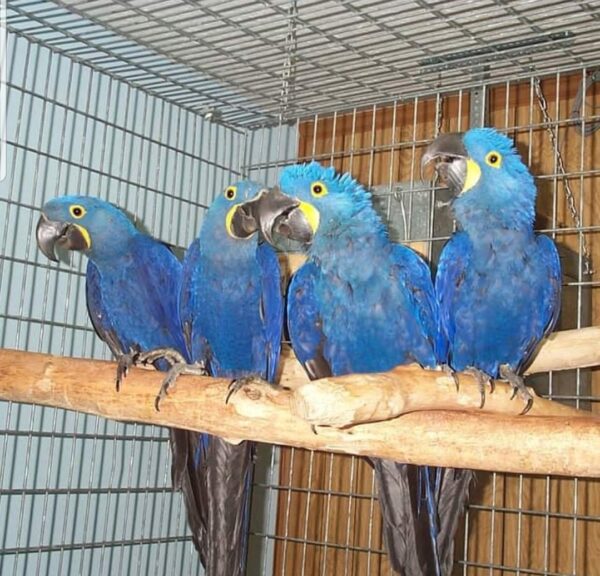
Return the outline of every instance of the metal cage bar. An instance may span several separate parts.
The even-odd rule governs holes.
[[[351,173],[370,189],[395,238],[408,242],[434,262],[453,228],[441,188],[423,181],[418,166],[423,149],[439,131],[462,130],[471,125],[474,94],[487,103],[488,122],[514,138],[535,175],[539,191],[539,228],[560,243],[565,271],[563,327],[581,327],[597,321],[598,212],[592,195],[600,180],[597,133],[585,129],[600,123],[598,84],[589,86],[578,115],[570,113],[578,90],[600,63],[600,2],[452,1],[415,0],[399,6],[383,0],[310,0],[306,2],[233,0],[146,2],[10,0],[9,7],[7,179],[0,184],[0,345],[72,356],[109,358],[108,350],[92,333],[84,305],[82,259],[51,266],[33,250],[32,231],[39,207],[53,195],[82,192],[98,195],[128,208],[154,234],[180,250],[190,244],[214,195],[242,175],[273,185],[282,166],[314,159]],[[110,422],[60,410],[3,403],[0,407],[0,568],[1,574],[200,574],[201,569],[187,533],[181,499],[170,490],[167,438],[159,428]],[[248,574],[392,574],[384,552],[372,470],[359,458],[261,446],[255,470]],[[600,533],[597,485],[585,480],[491,474],[480,474],[456,549],[456,574],[585,575],[593,570],[585,551]],[[586,370],[537,377],[531,381],[543,395],[596,411],[600,393],[596,377]]]

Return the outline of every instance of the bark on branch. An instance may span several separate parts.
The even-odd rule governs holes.
[[[282,383],[295,390],[292,403],[293,412],[315,425],[342,427],[363,423],[390,419],[408,412],[427,410],[477,410],[480,405],[480,395],[474,378],[465,374],[458,375],[459,385],[458,392],[452,379],[442,372],[425,371],[415,367],[399,367],[389,373],[373,375],[355,375],[339,378],[326,378],[312,383],[301,372],[292,353],[289,349],[283,356]],[[561,331],[553,334],[541,343],[537,355],[527,371],[528,374],[594,366],[600,364],[600,327],[591,327],[578,330]],[[524,405],[517,399],[511,402],[512,390],[506,385],[497,381],[493,395],[488,392],[483,412],[519,415]],[[559,404],[535,399],[530,415],[568,415],[571,409]]]
[[[229,384],[227,380],[186,376],[179,380],[175,391],[162,403],[160,412],[155,411],[153,402],[163,376],[157,372],[134,368],[118,394],[114,388],[115,363],[65,358],[10,350],[0,350],[0,397],[7,400],[48,405],[100,415],[109,418],[205,431],[227,438],[250,439],[269,443],[388,458],[403,462],[501,471],[600,477],[600,460],[597,456],[600,443],[600,421],[589,415],[537,398],[534,413],[551,415],[515,416],[482,412],[436,411],[410,413],[393,420],[355,426],[348,431],[321,427],[315,435],[308,422],[291,412],[293,391],[275,389],[262,383],[253,383],[234,395],[229,405],[224,403]],[[448,377],[440,373],[430,373],[426,377],[435,381],[441,396],[460,398]],[[390,381],[418,379],[422,370],[407,366],[386,376]],[[505,403],[498,388],[498,400],[487,401]],[[509,406],[521,408],[520,400],[515,400]],[[469,388],[466,380],[463,389]]]

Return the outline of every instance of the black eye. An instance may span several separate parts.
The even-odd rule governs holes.
[[[502,158],[501,154],[496,151],[491,151],[485,156],[485,161],[488,165],[497,169],[501,167],[502,162]]]
[[[77,218],[81,218],[86,215],[86,211],[84,207],[80,205],[71,205],[69,208],[70,213],[72,217]]]
[[[326,195],[328,192],[326,185],[321,182],[313,182],[311,185],[311,194],[316,197]]]
[[[225,197],[229,200],[233,200],[236,196],[236,191],[237,193],[236,187],[232,186],[231,186],[226,189],[225,193]]]

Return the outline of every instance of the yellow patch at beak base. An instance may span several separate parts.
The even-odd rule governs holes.
[[[87,229],[84,227],[80,225],[73,223],[72,225],[76,227],[81,234],[84,239],[86,243],[88,251],[90,249],[92,244],[90,235]]]
[[[464,185],[460,193],[461,194],[465,193],[476,185],[479,180],[481,176],[481,170],[479,166],[475,161],[470,158],[467,158],[466,163],[466,176],[465,180]]]
[[[318,210],[311,204],[306,202],[301,201],[299,207],[299,208],[303,213],[306,218],[314,234],[317,230],[319,226],[320,218],[320,214]]]
[[[239,204],[235,204],[231,207],[227,213],[225,221],[225,225],[227,233],[233,238],[238,239],[233,233],[231,227],[231,223],[236,210],[241,204],[237,203]]]

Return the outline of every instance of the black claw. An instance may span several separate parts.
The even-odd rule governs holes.
[[[121,354],[118,359],[117,372],[115,384],[116,390],[118,392],[120,391],[122,383],[129,373],[131,367],[139,363],[140,353],[139,347],[131,347],[128,353]]]
[[[254,383],[262,385],[267,385],[275,389],[280,389],[281,387],[277,385],[267,381],[258,376],[245,376],[231,381],[228,388],[228,392],[225,400],[225,404],[228,404],[232,396],[248,385]],[[249,395],[251,399],[257,399],[252,396],[254,395]]]
[[[168,388],[171,386],[170,377],[171,376],[167,375],[162,384],[160,390],[155,399],[155,408],[157,412],[160,412],[160,405],[163,399],[168,393]]]
[[[442,370],[445,374],[453,379],[456,389],[457,392],[461,391],[460,390],[459,380],[457,375],[455,371],[448,365],[446,364],[442,364],[441,369],[442,367]]]
[[[479,409],[483,409],[485,405],[486,397],[486,386],[489,385],[491,389],[493,386],[492,381],[486,373],[476,368],[472,367],[468,367],[464,372],[471,375],[477,380],[478,387],[480,394],[480,402]]]
[[[233,394],[237,392],[239,388],[237,388],[237,382],[236,380],[232,380],[228,387],[228,392],[226,396],[225,402],[226,406],[229,402],[229,401]]]
[[[309,426],[311,427],[311,431],[312,431],[314,435],[318,435],[318,434],[317,430],[316,425],[312,424]]]
[[[169,390],[173,387],[178,377],[183,371],[180,367],[181,365],[176,364],[169,371],[166,376],[161,385],[159,393],[155,399],[155,408],[157,412],[160,412],[160,405],[165,396],[169,395]]]
[[[242,377],[244,378],[235,379],[231,381],[228,388],[228,392],[225,400],[225,404],[228,404],[231,397],[249,383],[253,379],[250,377]]]
[[[529,398],[526,405],[520,414],[520,415],[524,415],[528,413],[532,407],[534,402],[533,398]]]
[[[155,398],[155,402],[154,403],[156,412],[160,412],[160,405],[164,396],[167,395],[166,389],[165,386],[166,378],[162,385],[159,392]]]
[[[124,356],[122,356],[118,362],[116,378],[115,384],[117,392],[120,392],[122,382],[126,377],[128,372],[127,367],[124,360],[123,361]]]

